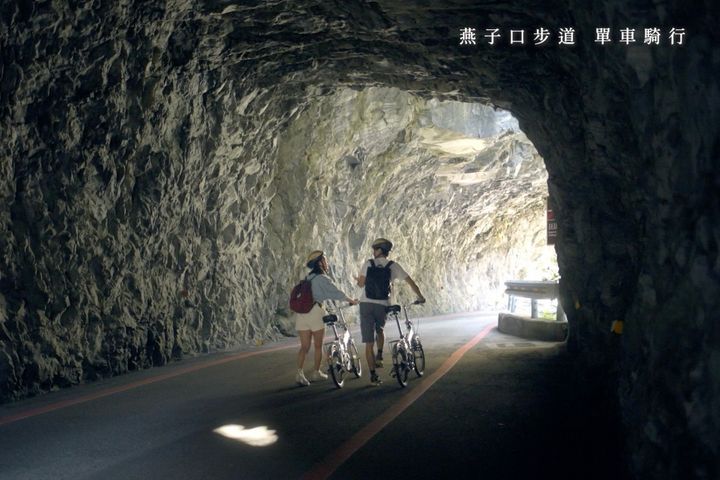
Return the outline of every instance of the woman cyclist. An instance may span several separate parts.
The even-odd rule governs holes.
[[[306,265],[311,270],[307,277],[311,284],[313,299],[315,303],[309,313],[296,313],[296,328],[300,341],[300,347],[297,360],[297,371],[295,379],[298,385],[306,386],[310,384],[304,373],[303,368],[305,358],[310,349],[311,341],[314,345],[314,365],[311,379],[315,381],[327,379],[327,375],[319,370],[322,359],[322,350],[325,328],[322,318],[326,313],[322,306],[322,302],[326,300],[335,300],[346,301],[353,305],[358,303],[358,299],[350,299],[347,295],[337,288],[327,274],[329,270],[328,261],[323,251],[315,250],[308,255]]]

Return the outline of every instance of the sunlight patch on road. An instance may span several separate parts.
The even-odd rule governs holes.
[[[239,441],[251,446],[258,447],[263,447],[268,446],[276,442],[278,438],[275,430],[268,429],[265,425],[249,429],[247,429],[242,425],[227,424],[214,430],[214,432],[231,439]]]

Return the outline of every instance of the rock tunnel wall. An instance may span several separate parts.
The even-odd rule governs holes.
[[[555,2],[533,7],[505,2],[439,2],[430,8],[423,2],[151,2],[31,2],[20,0],[0,5],[0,380],[4,400],[169,361],[185,353],[210,350],[278,335],[281,273],[294,269],[310,238],[320,244],[334,242],[333,218],[345,236],[331,247],[337,274],[346,278],[362,255],[361,244],[383,227],[367,212],[337,200],[349,193],[363,195],[347,177],[323,177],[330,165],[387,161],[400,152],[397,137],[369,157],[342,140],[306,138],[308,120],[324,121],[311,110],[337,107],[338,119],[349,112],[336,103],[369,87],[398,88],[379,92],[411,103],[396,111],[406,124],[420,118],[431,98],[475,103],[488,102],[512,112],[545,161],[559,223],[558,254],[562,299],[572,327],[569,344],[600,381],[610,380],[622,407],[633,469],[639,476],[712,478],[719,472],[720,360],[718,312],[719,174],[717,56],[717,7],[710,2],[599,3]],[[461,27],[536,28],[569,26],[586,33],[599,26],[685,26],[688,44],[682,48],[612,45],[601,47],[585,39],[572,48],[459,47],[457,33]],[[390,232],[409,240],[397,254],[428,278],[441,267],[412,242],[423,241],[417,225],[404,219]],[[306,187],[322,186],[313,196],[337,206],[319,222],[299,202],[302,182],[289,189],[280,181],[300,169],[323,180],[304,179]],[[622,337],[609,333],[614,320],[625,321]],[[439,294],[436,309],[451,308],[449,297]],[[282,221],[296,207],[296,223]],[[325,157],[314,149],[321,145],[332,148]],[[453,231],[471,239],[458,223]],[[398,125],[397,134],[414,131]]]
[[[455,102],[430,102],[398,89],[372,88],[361,91],[345,90],[317,100],[293,121],[279,141],[275,179],[276,193],[271,206],[266,244],[277,273],[274,283],[282,300],[287,295],[288,271],[294,280],[308,271],[302,267],[306,253],[320,247],[326,251],[339,284],[350,296],[360,296],[353,282],[362,262],[370,257],[370,243],[379,236],[391,238],[397,244],[390,256],[406,268],[430,300],[423,312],[469,311],[499,307],[505,282],[510,278],[546,279],[557,273],[557,265],[553,250],[545,245],[545,206],[547,174],[538,153],[507,112],[495,112],[492,108]],[[411,289],[401,284],[395,293],[398,301],[413,300]],[[278,325],[288,324],[280,317]]]

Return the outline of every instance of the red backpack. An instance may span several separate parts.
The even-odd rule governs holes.
[[[315,302],[313,298],[311,281],[307,277],[296,285],[293,288],[290,295],[290,302],[289,300],[290,309],[297,313],[307,313],[311,311]]]

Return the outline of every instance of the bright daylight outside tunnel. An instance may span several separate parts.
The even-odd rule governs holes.
[[[439,1],[232,1],[228,0],[102,1],[9,0],[0,5],[0,394],[7,406],[54,391],[237,348],[258,348],[296,335],[287,297],[310,251],[324,249],[340,289],[356,291],[353,279],[377,236],[394,241],[393,258],[405,266],[428,298],[425,315],[506,309],[505,281],[559,281],[559,302],[567,315],[568,339],[562,345],[588,383],[607,393],[607,408],[616,410],[629,472],[636,478],[717,478],[720,472],[720,337],[719,311],[720,171],[717,6],[715,2]],[[557,244],[547,245],[546,216],[549,201],[557,220]],[[396,292],[405,302],[414,299],[408,286]],[[600,26],[611,30],[602,42]]]

